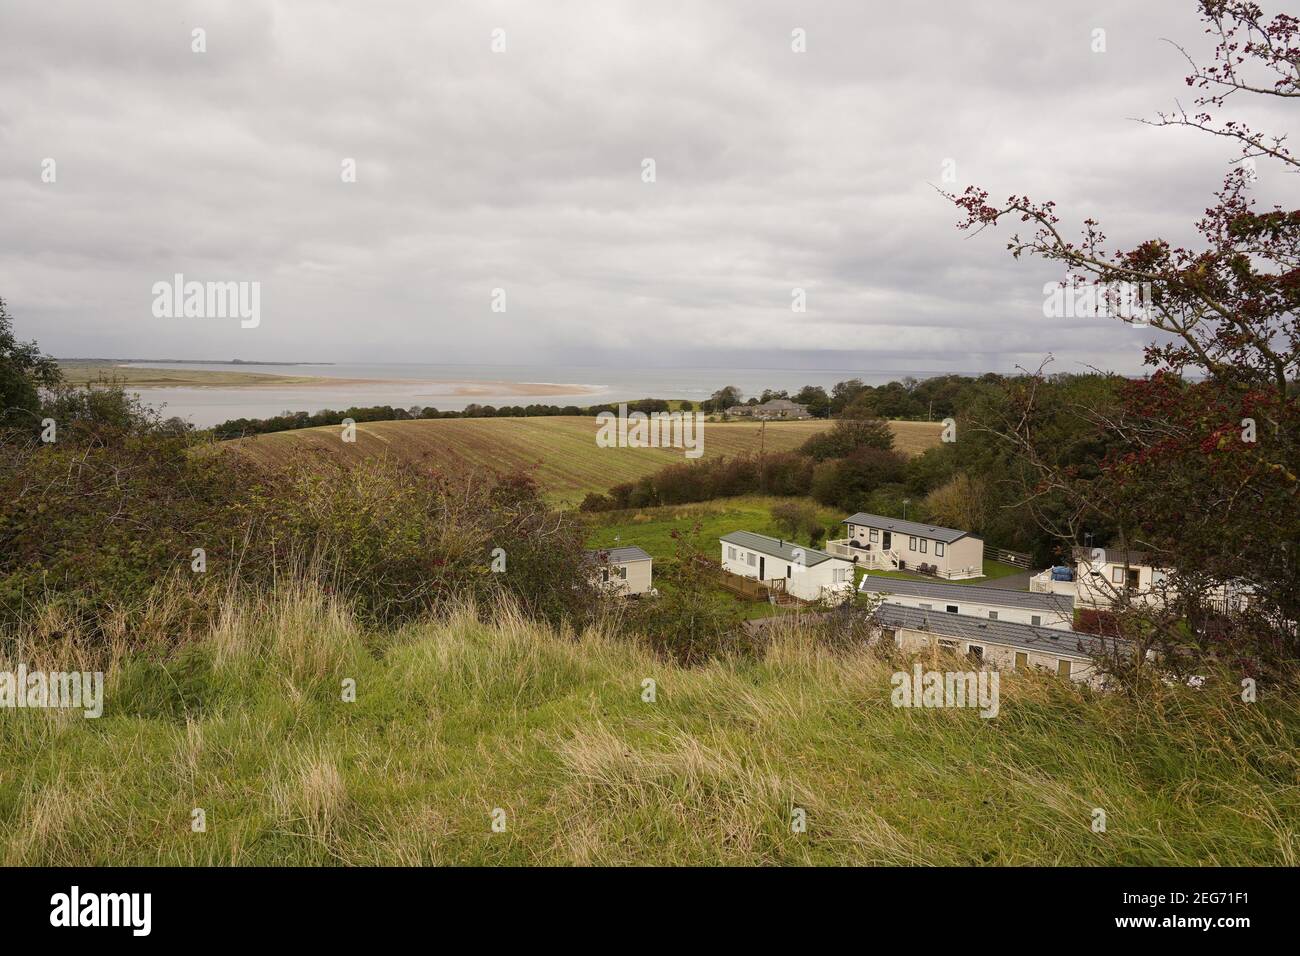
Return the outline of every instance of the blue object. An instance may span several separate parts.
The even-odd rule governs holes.
[[[1056,566],[1051,569],[1051,579],[1055,581],[1072,581],[1074,578],[1074,574],[1071,568],[1064,566]]]

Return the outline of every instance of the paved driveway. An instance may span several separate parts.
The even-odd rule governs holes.
[[[1026,571],[984,582],[982,586],[994,588],[1023,591],[1028,591],[1030,587],[1030,579],[1038,572],[1032,571]]]

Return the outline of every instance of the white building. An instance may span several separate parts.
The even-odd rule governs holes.
[[[1030,580],[1030,591],[1074,597],[1078,606],[1096,609],[1109,608],[1120,602],[1158,604],[1165,600],[1166,571],[1153,565],[1150,557],[1143,552],[1112,549],[1076,547],[1073,551],[1073,581],[1054,580],[1052,569],[1047,569]]]
[[[827,549],[831,554],[849,559],[868,568],[883,570],[917,570],[950,579],[983,577],[984,544],[982,539],[965,531],[866,513],[856,513],[843,521],[847,528],[847,538],[827,542]]]
[[[1014,670],[1041,669],[1100,688],[1104,680],[1096,668],[1095,657],[1109,650],[1131,650],[1131,645],[1078,632],[922,610],[893,604],[883,604],[874,612],[883,640],[890,641],[907,653],[946,652],[965,656],[978,665],[990,665],[999,669]]]
[[[806,601],[814,601],[839,594],[852,594],[854,575],[853,563],[831,555],[823,551],[784,540],[746,531],[735,531],[720,538],[722,568],[728,572],[761,581],[773,591],[783,591]]]
[[[1030,591],[1074,597],[1077,606],[1092,609],[1110,609],[1117,605],[1134,606],[1162,606],[1174,596],[1169,570],[1159,566],[1148,553],[1110,548],[1075,547],[1073,551],[1073,580],[1056,580],[1050,568],[1033,577],[1030,582]],[[1252,587],[1240,581],[1218,582],[1208,587],[1204,596],[1211,605],[1227,613],[1238,612],[1252,600]]]
[[[923,579],[918,580],[891,578],[867,574],[857,587],[861,593],[876,596],[885,603],[929,611],[1071,631],[1074,621],[1074,601],[1073,596],[947,583],[942,581]]]
[[[655,593],[652,584],[652,556],[638,546],[622,546],[613,548],[593,550],[586,553],[586,560],[592,567],[592,574],[597,583],[611,594],[621,596],[636,596]]]

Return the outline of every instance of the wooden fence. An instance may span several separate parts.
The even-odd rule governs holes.
[[[1028,570],[1032,570],[1032,557],[1028,554],[1007,549],[993,548],[985,544],[983,556],[985,560],[992,560],[1011,565]]]

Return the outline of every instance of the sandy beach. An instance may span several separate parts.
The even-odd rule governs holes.
[[[77,384],[101,381],[113,381],[138,389],[220,388],[293,389],[388,386],[417,387],[423,395],[451,397],[544,397],[560,395],[590,395],[602,391],[598,386],[577,384],[522,382],[502,380],[440,380],[397,378],[344,378],[313,375],[179,368],[163,368],[123,364],[66,362],[60,364],[66,381]]]

